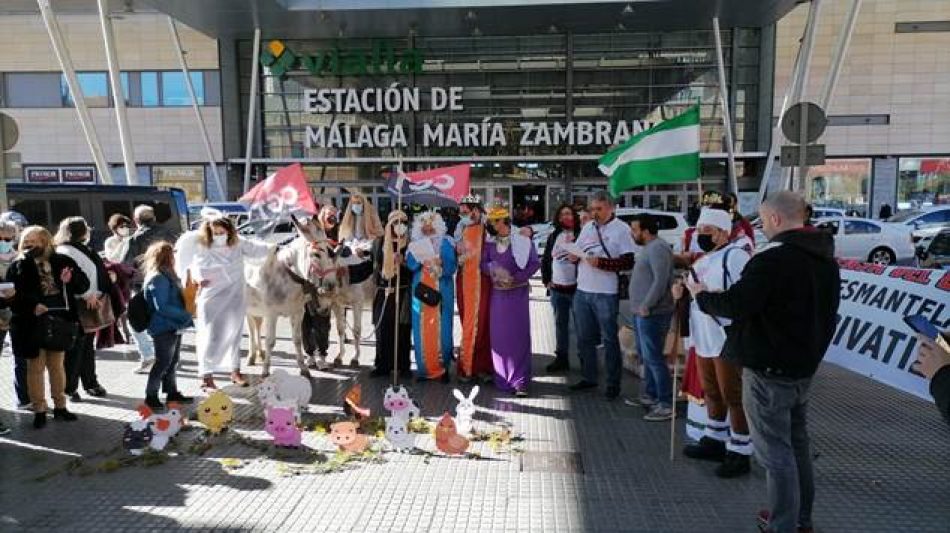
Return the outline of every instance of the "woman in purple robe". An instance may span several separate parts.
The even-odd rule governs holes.
[[[488,273],[493,281],[490,299],[490,334],[495,384],[501,390],[512,392],[521,397],[526,396],[531,377],[531,329],[529,309],[530,277],[540,268],[540,261],[531,239],[512,231],[511,222],[508,210],[496,207],[488,212],[488,231],[494,238],[483,247],[481,263],[482,272]]]

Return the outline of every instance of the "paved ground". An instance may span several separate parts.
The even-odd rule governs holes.
[[[707,465],[669,457],[669,425],[643,422],[640,410],[604,401],[599,394],[566,395],[564,377],[539,376],[528,399],[516,399],[485,390],[478,399],[480,425],[487,429],[506,422],[527,440],[512,444],[524,452],[495,450],[486,442],[473,445],[483,460],[384,453],[384,464],[356,463],[340,473],[287,475],[290,470],[313,462],[313,455],[260,449],[221,438],[202,456],[186,450],[200,431],[184,432],[179,438],[182,453],[157,466],[125,466],[113,472],[89,472],[111,462],[125,422],[135,418],[133,407],[140,400],[146,377],[131,374],[134,355],[120,350],[101,353],[98,371],[110,397],[71,406],[82,419],[69,425],[52,421],[43,432],[30,428],[31,414],[14,411],[9,354],[3,355],[0,385],[0,417],[15,430],[0,440],[0,531],[250,530],[263,531],[676,531],[754,531],[753,517],[764,501],[765,475],[757,467],[747,479],[720,482]],[[825,364],[814,384],[811,423],[816,460],[818,499],[815,514],[819,531],[950,531],[950,457],[947,453],[950,433],[931,404]],[[367,367],[317,374],[311,417],[339,412],[340,396],[355,380],[363,383],[365,403],[378,411],[385,381],[369,379]],[[551,360],[553,333],[549,308],[540,296],[532,304],[535,367],[538,371]],[[239,404],[237,434],[265,443],[258,407],[250,400],[254,389],[227,388]],[[454,405],[449,387],[436,382],[412,386],[424,415],[432,419]],[[188,336],[182,382],[185,393],[198,393],[193,348]],[[308,431],[304,442],[312,449],[332,451],[326,435]],[[374,357],[371,341],[362,354],[364,366]],[[68,473],[64,467],[81,455],[87,459]],[[638,381],[625,379],[625,392],[634,392]],[[433,450],[431,438],[423,437],[418,444]],[[677,422],[677,439],[682,437],[682,422]]]

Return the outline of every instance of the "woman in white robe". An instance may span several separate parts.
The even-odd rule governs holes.
[[[213,377],[214,371],[230,371],[231,382],[243,387],[248,385],[240,370],[240,347],[245,321],[245,280],[244,273],[245,259],[264,259],[273,246],[265,242],[243,238],[238,235],[232,222],[226,217],[220,216],[204,220],[199,229],[182,235],[176,245],[176,268],[182,280],[192,279],[200,284],[196,302],[197,314],[195,318],[196,338],[196,353],[199,365],[199,375],[203,377],[202,389],[216,389]]]

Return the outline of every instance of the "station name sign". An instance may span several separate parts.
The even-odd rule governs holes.
[[[490,116],[476,122],[454,122],[450,120],[451,113],[464,111],[464,88],[459,86],[420,88],[394,84],[388,87],[307,89],[303,95],[303,110],[308,113],[329,117],[327,125],[306,125],[305,148],[406,148],[408,144],[406,131],[402,124],[385,121],[362,121],[357,118],[361,115],[380,113],[446,113],[446,120],[433,123],[422,122],[422,146],[427,147],[456,148],[479,148],[515,145],[524,146],[580,146],[599,145],[608,146],[620,144],[652,125],[643,121],[572,121],[560,122],[527,120],[518,122],[516,127],[510,122],[493,121]],[[342,116],[357,116],[356,120],[338,119]]]

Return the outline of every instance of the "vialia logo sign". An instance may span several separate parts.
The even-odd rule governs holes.
[[[421,73],[424,59],[420,50],[413,48],[405,49],[398,53],[390,41],[386,39],[373,39],[370,49],[349,49],[338,46],[330,50],[320,51],[314,54],[297,54],[278,40],[270,41],[261,52],[260,62],[264,67],[269,67],[273,75],[283,78],[288,72],[299,69],[305,70],[314,76],[352,76],[389,75]]]

